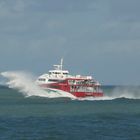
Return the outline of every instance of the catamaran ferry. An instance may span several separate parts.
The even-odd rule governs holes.
[[[76,75],[74,76],[70,75],[68,70],[63,70],[63,59],[61,59],[61,61],[60,65],[54,65],[54,70],[50,70],[49,73],[44,74],[38,77],[37,81],[36,81],[38,85],[44,89],[60,90],[63,91],[70,93],[75,96],[78,97],[85,97],[89,96],[96,97],[101,97],[103,96],[103,92],[100,88],[101,86],[99,82],[92,78],[92,76],[86,76]]]

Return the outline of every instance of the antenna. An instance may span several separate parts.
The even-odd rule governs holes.
[[[61,58],[61,60],[60,65],[53,65],[56,70],[61,70],[62,72],[63,66],[63,58]]]
[[[60,68],[62,71],[63,67],[63,58],[61,58]]]

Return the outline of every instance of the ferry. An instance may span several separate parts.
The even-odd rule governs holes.
[[[38,77],[36,81],[39,86],[44,89],[49,89],[63,91],[70,93],[75,96],[78,97],[90,97],[88,96],[97,97],[101,97],[103,96],[103,92],[100,87],[101,87],[101,84],[90,76],[72,75],[70,75],[68,70],[63,70],[63,59],[61,59],[61,63],[58,65],[53,65],[54,67],[54,69],[49,71],[49,72],[42,75]]]

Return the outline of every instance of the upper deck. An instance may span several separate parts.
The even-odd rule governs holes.
[[[99,82],[95,81],[92,77],[93,76],[88,76],[74,75],[74,76],[69,74],[69,71],[67,70],[63,70],[63,59],[61,59],[61,61],[60,65],[54,65],[54,69],[49,71],[49,73],[44,74],[38,77],[40,78],[37,79],[37,83],[41,84],[45,84],[54,83],[64,80],[66,80],[66,79],[70,81],[76,81],[74,82],[79,81],[76,83],[80,82],[79,83],[83,81],[87,81],[93,84],[94,82],[94,84],[97,83],[95,84],[100,85]]]

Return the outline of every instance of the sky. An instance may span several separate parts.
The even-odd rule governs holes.
[[[36,75],[39,75],[46,72],[50,69],[52,69],[52,65],[59,63],[62,56],[64,60],[64,68],[69,70],[72,74],[91,75],[105,85],[109,84],[112,85],[140,85],[140,42],[140,0],[0,0],[0,72],[17,70],[28,71]]]

